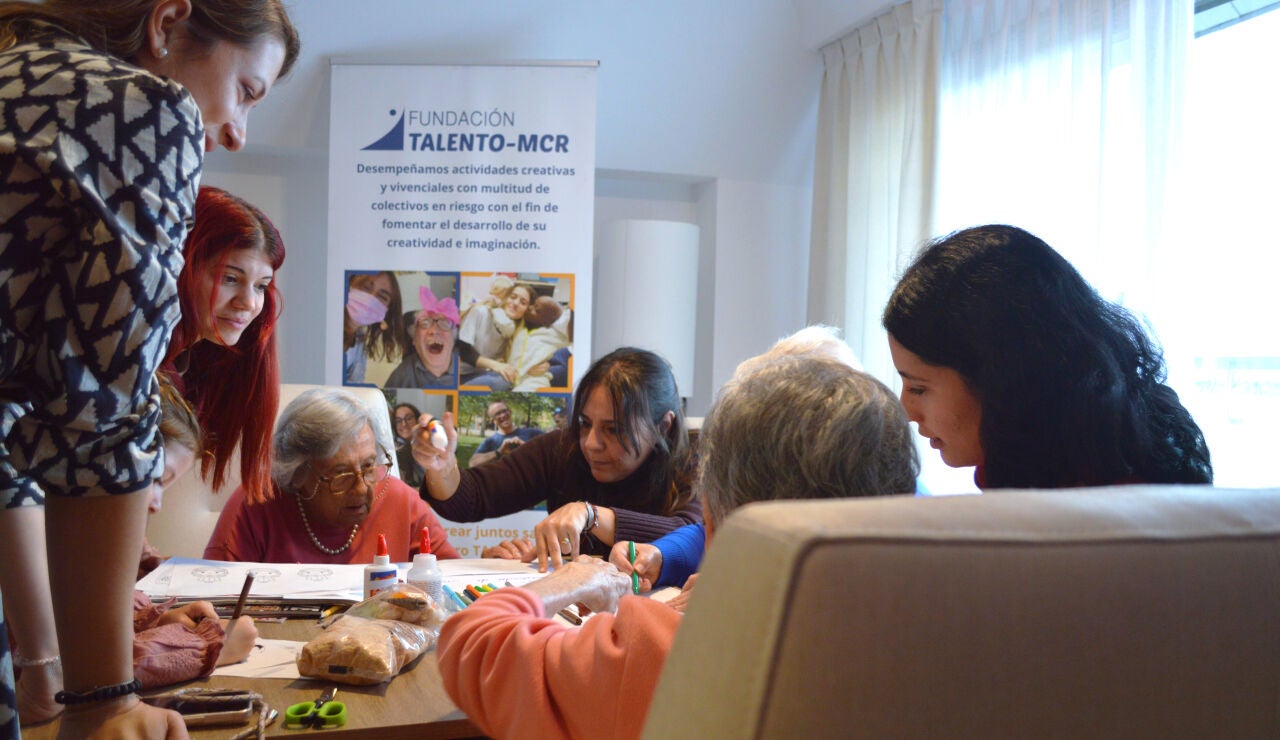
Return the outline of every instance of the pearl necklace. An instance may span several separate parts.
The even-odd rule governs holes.
[[[295,496],[304,526],[314,546],[323,552],[331,556],[340,554],[350,547],[359,528],[359,524],[354,525],[349,537],[344,545],[336,549],[329,548],[322,544],[316,536],[310,526],[300,496]]]

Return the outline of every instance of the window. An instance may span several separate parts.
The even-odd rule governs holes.
[[[1240,22],[1251,19],[1280,6],[1280,2],[1269,0],[1197,0],[1195,4],[1195,33],[1198,37],[1221,30]]]
[[[1172,280],[1197,286],[1191,295],[1162,295],[1165,327],[1162,333],[1174,386],[1208,437],[1218,486],[1280,486],[1280,472],[1275,464],[1276,420],[1280,415],[1280,225],[1276,222],[1280,209],[1280,92],[1280,12],[1253,14],[1198,36],[1190,48],[1180,214],[1184,227],[1177,229],[1168,274]],[[1276,7],[1280,3],[1251,3]]]

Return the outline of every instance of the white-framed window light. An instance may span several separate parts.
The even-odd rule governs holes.
[[[1204,432],[1213,458],[1216,485],[1249,487],[1280,486],[1280,470],[1275,463],[1276,419],[1280,417],[1280,196],[1280,47],[1280,11],[1280,3],[1202,3],[1197,3],[1198,33],[1189,53],[1183,165],[1168,264],[1164,274],[1169,282],[1187,289],[1157,291],[1162,310],[1162,337],[1173,383]],[[1203,33],[1201,17],[1237,12],[1236,20]],[[1240,12],[1241,5],[1252,5],[1252,12]]]

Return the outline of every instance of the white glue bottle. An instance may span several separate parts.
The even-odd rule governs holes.
[[[419,552],[414,555],[412,565],[406,576],[407,583],[421,589],[431,597],[437,606],[444,607],[443,594],[443,574],[438,565],[436,557],[431,551],[430,537],[428,528],[423,527],[421,531]]]
[[[398,572],[396,566],[390,562],[385,534],[379,533],[378,538],[378,549],[372,564],[365,566],[364,571],[364,598],[369,598],[384,590],[394,587],[398,581]]]

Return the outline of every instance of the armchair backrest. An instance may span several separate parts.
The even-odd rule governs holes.
[[[232,492],[240,485],[238,451],[221,490],[214,491],[210,483],[201,476],[197,467],[167,488],[161,510],[150,518],[147,529],[148,541],[166,556],[201,557],[223,507]],[[344,387],[359,398],[372,410],[380,428],[375,430],[375,438],[393,441],[389,409],[384,395],[379,389],[372,387]],[[307,384],[281,384],[279,411],[304,391],[323,386]],[[393,457],[391,474],[398,477],[399,473]]]
[[[689,608],[661,676],[645,730],[646,737],[1280,737],[1280,490],[1228,490],[1197,486],[1130,486],[1118,488],[1013,492],[937,498],[900,497],[758,504],[735,511],[715,537]]]

